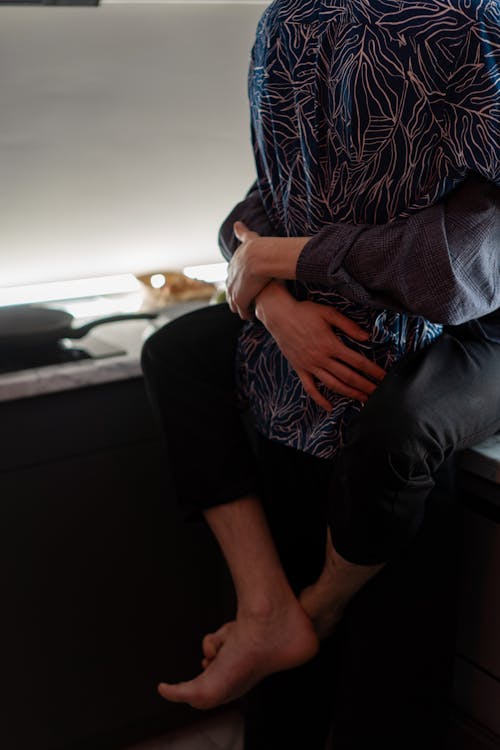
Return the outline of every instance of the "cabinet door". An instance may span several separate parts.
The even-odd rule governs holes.
[[[141,735],[143,725],[165,729],[182,723],[195,714],[187,707],[165,702],[155,693],[158,681],[184,679],[200,671],[201,637],[228,616],[220,602],[232,599],[224,563],[206,526],[185,524],[179,519],[165,467],[164,447],[157,441],[121,447],[67,460],[0,474],[0,580],[2,603],[0,642],[3,694],[0,698],[0,747],[16,750],[54,750],[58,748],[111,748],[118,739],[129,741]]]
[[[498,573],[500,569],[500,523],[470,509],[464,509],[464,553],[457,648],[458,655],[455,684],[455,699],[459,706],[476,720],[500,736],[500,589],[498,585]]]

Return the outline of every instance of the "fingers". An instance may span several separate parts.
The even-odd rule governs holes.
[[[359,341],[366,341],[370,338],[370,334],[353,321],[332,307],[325,306],[325,315],[328,321],[337,328],[345,333],[352,338]]]
[[[363,376],[348,366],[336,359],[331,359],[327,367],[321,367],[317,370],[313,370],[314,374],[329,387],[332,387],[318,373],[323,371],[339,380],[347,386],[351,388],[358,395],[352,397],[358,397],[360,394],[366,397],[372,394],[376,389],[377,385]]]
[[[362,390],[352,386],[340,378],[325,370],[319,369],[314,374],[317,379],[331,390],[339,394],[365,403],[368,399],[369,395],[364,389]],[[374,390],[376,386],[366,381]],[[344,369],[349,372],[348,368]]]
[[[328,412],[332,412],[332,406],[328,400],[321,394],[316,385],[312,376],[306,372],[297,370],[297,373],[301,381],[305,391],[313,400],[317,404]]]
[[[376,384],[364,377],[365,375],[377,381],[383,380],[386,375],[385,370],[367,357],[348,346],[329,328],[327,337],[319,339],[315,349],[307,352],[310,363],[306,370],[314,374],[320,369],[329,372],[340,380],[352,386],[357,390],[369,395],[375,390]]]
[[[236,221],[233,225],[233,230],[235,235],[242,243],[247,241],[250,239],[261,236],[258,233],[251,230],[241,221]]]
[[[231,312],[238,315],[241,319],[250,321],[254,320],[255,310],[255,298],[250,299],[250,294],[248,293],[244,295],[241,291],[233,291],[233,287],[231,283],[226,282],[226,298]],[[261,288],[256,287],[258,294],[268,284],[263,284]]]
[[[329,412],[332,410],[332,405],[320,392],[316,383],[317,380],[335,393],[365,403],[371,394],[375,391],[377,386],[337,360],[331,359],[327,369],[323,367],[317,367],[310,371],[296,370],[305,391],[317,405]]]
[[[228,291],[227,286],[227,280],[226,282],[226,300],[232,313],[237,313],[236,309],[235,304],[231,296]]]
[[[232,313],[236,314],[244,320],[250,320],[252,316],[249,311],[242,308],[237,304],[233,295],[231,292],[231,286],[226,282],[226,299],[230,309]]]
[[[298,374],[305,391],[313,400],[317,404],[328,412],[332,412],[332,406],[328,400],[321,394],[314,380],[314,378],[325,385],[335,393],[365,403],[368,399],[367,393],[350,386],[326,370],[319,369],[314,372],[314,377],[308,373]]]
[[[340,359],[350,367],[352,367],[361,372],[380,381],[383,380],[386,374],[385,370],[371,360],[347,346],[339,341],[340,348],[334,355],[336,360]]]
[[[337,360],[341,360],[351,366],[377,380],[382,380],[386,374],[385,370],[371,360],[347,346],[337,337],[336,350],[330,355]],[[343,332],[351,338],[358,341],[364,342],[369,340],[370,334],[344,315],[333,308],[323,306],[325,318],[332,325]]]
[[[252,304],[251,308],[242,308],[237,305],[232,298],[228,297],[228,302],[231,312],[238,315],[242,320],[250,321],[254,319],[254,307]]]

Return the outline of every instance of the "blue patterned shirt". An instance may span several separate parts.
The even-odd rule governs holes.
[[[433,204],[464,180],[470,169],[500,184],[500,73],[500,6],[498,0],[445,0],[441,2],[398,2],[394,0],[275,0],[265,11],[259,23],[249,71],[249,90],[252,134],[260,195],[270,220],[282,236],[315,235],[333,222],[356,224],[385,224]],[[238,347],[238,374],[241,394],[250,407],[258,430],[269,438],[324,458],[331,458],[343,444],[350,420],[361,404],[319,387],[334,405],[333,413],[326,413],[306,395],[297,377],[262,324],[245,324]],[[359,306],[321,285],[296,283],[293,290],[296,297],[335,306],[373,334],[368,344],[343,339],[387,369],[405,354],[427,345],[440,333],[440,327],[417,316]]]

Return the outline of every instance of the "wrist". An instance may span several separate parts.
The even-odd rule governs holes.
[[[310,238],[306,237],[263,237],[257,239],[252,250],[252,269],[256,275],[285,280],[296,280],[296,269],[299,256],[302,250]]]
[[[284,282],[274,278],[257,296],[255,300],[255,316],[267,329],[271,325],[277,312],[282,311],[284,307],[295,301],[286,287]]]

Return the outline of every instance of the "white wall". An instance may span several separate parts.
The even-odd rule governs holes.
[[[246,81],[249,55],[257,21],[267,3],[205,3],[111,4],[98,8],[28,7],[2,7],[0,16],[0,286],[128,271],[136,272],[220,260],[215,237],[221,220],[253,180],[254,168],[250,145]]]

